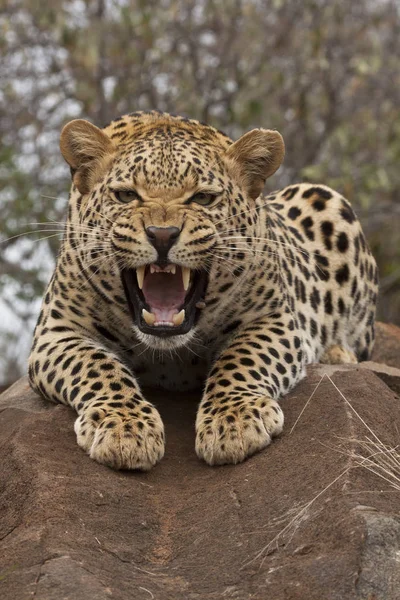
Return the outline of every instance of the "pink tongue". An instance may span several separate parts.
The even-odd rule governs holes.
[[[179,308],[184,302],[186,293],[183,287],[181,271],[178,267],[176,274],[166,273],[147,273],[144,279],[142,291],[146,302],[150,308],[150,310],[156,317],[156,322],[163,321],[172,322],[172,315],[179,313]]]

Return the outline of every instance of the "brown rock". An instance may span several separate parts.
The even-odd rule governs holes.
[[[400,369],[383,364],[370,361],[365,361],[358,365],[358,369],[366,369],[373,372],[381,379],[385,382],[387,386],[399,396],[400,396]],[[324,372],[330,375],[340,370],[342,371],[352,369],[352,365],[320,365],[319,367],[315,366],[314,368],[318,371]]]
[[[372,360],[378,363],[383,363],[400,369],[400,327],[393,324],[378,322],[376,325],[376,340],[372,358]]]
[[[348,456],[349,440],[371,435],[340,394],[334,383],[383,442],[394,447],[399,442],[400,402],[391,389],[370,369],[354,366],[335,368],[318,365],[309,368],[309,376],[283,402],[286,418],[285,433],[265,451],[238,466],[209,467],[199,461],[194,452],[194,421],[197,398],[151,392],[152,398],[163,414],[167,433],[167,455],[151,473],[114,472],[90,460],[76,445],[73,430],[74,414],[68,407],[46,404],[29,389],[25,378],[10,388],[0,399],[0,449],[3,459],[0,474],[0,572],[0,596],[1,600],[107,600],[218,600],[228,598],[290,600],[400,600],[400,492],[363,467],[355,468],[355,459]],[[315,392],[291,434],[292,427],[314,390]]]

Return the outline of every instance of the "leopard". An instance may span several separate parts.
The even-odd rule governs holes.
[[[378,269],[358,219],[348,200],[327,185],[303,182],[289,185],[279,191],[264,194],[267,179],[281,166],[285,152],[283,137],[274,129],[253,128],[235,141],[209,124],[160,111],[142,111],[120,116],[101,129],[85,119],[73,119],[62,128],[60,150],[70,168],[72,180],[66,222],[53,274],[43,299],[29,358],[30,387],[50,401],[70,406],[77,412],[74,428],[78,445],[94,460],[111,468],[149,471],[165,454],[165,429],[157,407],[145,397],[143,390],[157,386],[167,394],[200,392],[193,445],[198,457],[210,465],[237,464],[267,447],[283,428],[282,400],[304,376],[308,363],[355,363],[369,359],[374,344],[374,327],[378,290]]]

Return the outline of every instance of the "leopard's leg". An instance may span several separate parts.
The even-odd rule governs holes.
[[[50,400],[70,405],[77,411],[78,417],[75,423],[75,429],[78,444],[96,461],[117,469],[133,469],[148,470],[162,458],[164,453],[164,428],[159,414],[155,407],[144,399],[136,379],[115,354],[102,347],[96,342],[73,333],[61,335],[49,333],[40,336],[31,353],[29,364],[29,374],[32,387]]]
[[[305,374],[305,358],[301,346],[301,339],[290,314],[274,314],[274,320],[266,317],[241,328],[217,359],[209,375],[203,398],[199,407],[196,423],[196,453],[210,465],[229,463],[238,463],[268,445],[273,437],[281,432],[283,425],[283,414],[277,400],[283,394],[288,392]]]
[[[355,354],[351,351],[340,345],[333,345],[328,348],[324,353],[318,362],[325,364],[355,364],[358,362]]]

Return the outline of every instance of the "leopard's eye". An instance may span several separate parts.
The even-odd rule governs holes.
[[[140,197],[135,191],[131,190],[120,190],[118,191],[114,191],[114,194],[117,200],[122,203],[127,203],[131,202],[135,200],[140,200],[141,198]]]
[[[194,202],[202,206],[208,206],[217,198],[216,194],[208,193],[204,192],[200,192],[192,196],[189,200],[189,202]]]

